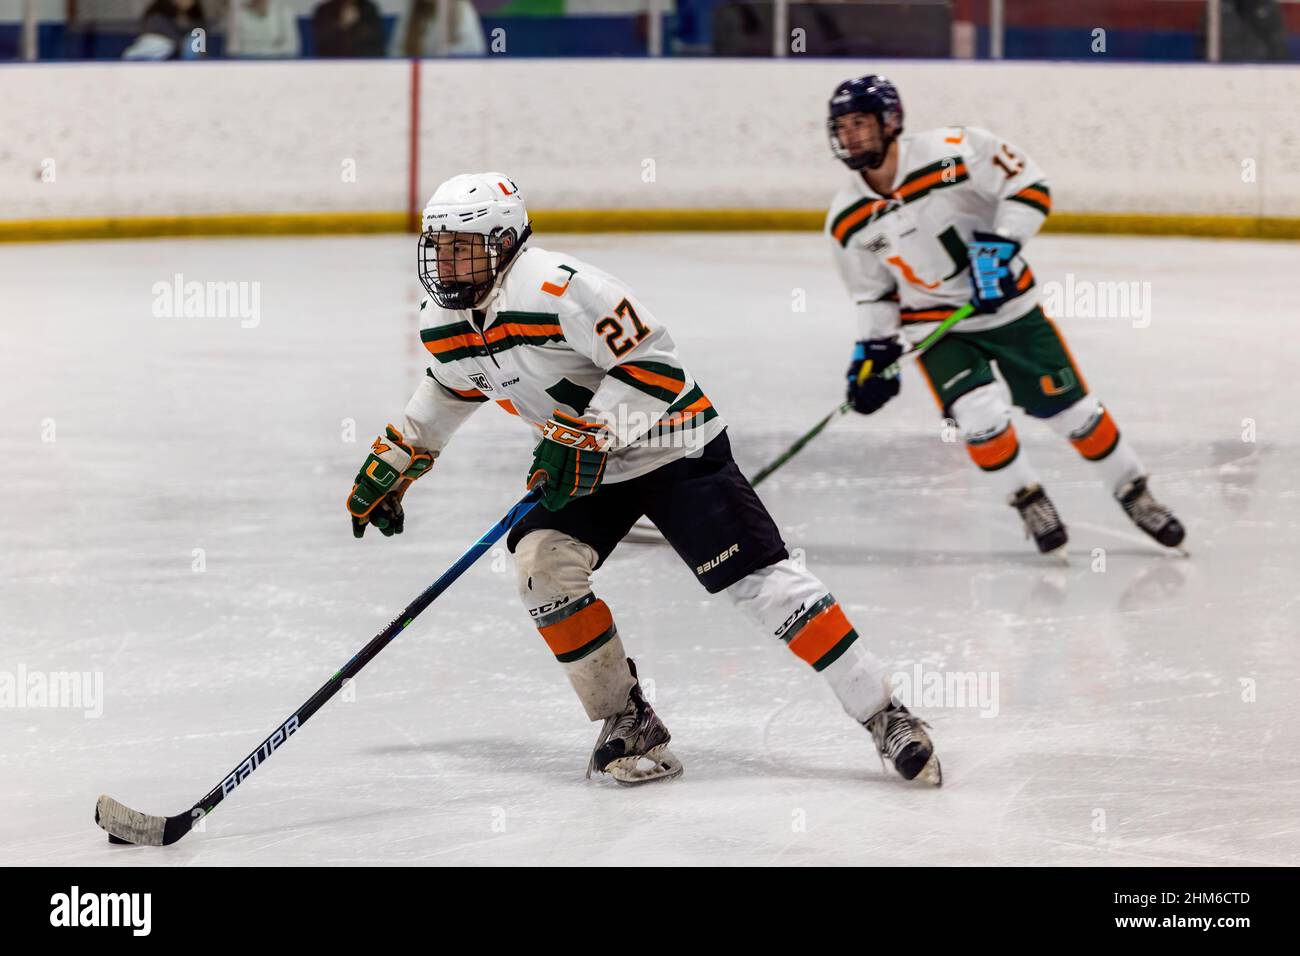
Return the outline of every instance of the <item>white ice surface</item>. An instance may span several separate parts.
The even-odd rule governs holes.
[[[789,542],[830,585],[868,643],[891,664],[998,675],[998,715],[967,707],[926,707],[948,779],[941,792],[909,788],[881,770],[866,734],[842,715],[821,678],[699,586],[667,547],[625,544],[596,578],[672,732],[687,773],[676,782],[633,790],[582,778],[595,731],[518,603],[504,552],[483,559],[360,675],[354,700],[335,699],[192,834],[171,849],[111,847],[90,817],[100,791],[153,814],[186,810],[494,521],[520,493],[531,437],[495,406],[481,410],[410,496],[404,537],[352,539],[342,503],[371,436],[398,415],[426,363],[416,332],[415,246],[408,237],[187,240],[0,246],[0,672],[101,672],[104,714],[36,707],[0,708],[0,862],[15,864],[721,863],[1294,864],[1300,861],[1297,621],[1300,447],[1294,244],[1043,236],[1028,250],[1040,279],[1150,281],[1154,320],[1062,318],[1077,360],[1153,472],[1153,490],[1186,520],[1191,559],[1170,558],[1141,538],[1073,451],[1037,422],[1019,430],[1073,532],[1067,569],[1046,564],[959,444],[944,443],[928,389],[909,371],[901,397],[878,416],[842,418],[761,489]],[[751,474],[838,401],[853,330],[822,238],[796,234],[541,238],[625,279],[673,331],[687,363],[730,422],[736,457]],[[245,329],[238,320],[153,318],[151,286],[179,272],[188,280],[259,281],[261,324]]]

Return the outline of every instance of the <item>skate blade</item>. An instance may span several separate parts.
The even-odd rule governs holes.
[[[941,765],[937,754],[933,753],[926,764],[913,780],[938,788],[942,786],[943,780]]]
[[[681,776],[684,771],[683,765],[667,748],[665,743],[648,751],[643,755],[620,758],[610,762],[605,769],[618,783],[625,786],[635,786],[656,781],[672,779]]]
[[[1069,561],[1067,545],[1062,545],[1048,552],[1043,552],[1044,557],[1053,559],[1062,566],[1069,566]]]

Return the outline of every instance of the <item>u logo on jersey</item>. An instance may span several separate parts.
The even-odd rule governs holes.
[[[940,282],[927,283],[917,275],[911,265],[904,260],[901,255],[895,255],[888,258],[886,262],[896,267],[903,275],[906,281],[913,285],[926,290],[933,290],[939,286]]]

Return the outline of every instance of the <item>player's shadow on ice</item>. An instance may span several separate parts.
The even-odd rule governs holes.
[[[886,567],[1015,565],[1038,571],[1052,565],[1057,559],[1037,553],[1032,547],[1012,550],[952,550],[879,547],[864,544],[860,545],[813,545],[806,548],[808,565],[814,569],[818,564]],[[1134,546],[1121,547],[1105,547],[1107,556],[1117,556],[1161,559],[1166,557],[1151,549]],[[1091,549],[1083,545],[1068,547],[1069,563],[1084,568],[1092,558]]]
[[[864,735],[860,752],[846,750],[844,760],[861,760],[861,766],[828,766],[802,762],[761,750],[718,750],[692,745],[688,739],[674,735],[673,751],[687,767],[682,779],[715,782],[747,778],[758,780],[799,780],[897,785],[897,778],[881,773],[878,759],[868,738]],[[588,753],[583,745],[562,749],[552,746],[537,748],[530,742],[503,735],[499,737],[482,737],[369,747],[363,751],[366,755],[407,759],[413,756],[458,758],[481,764],[481,770],[519,772],[544,776],[553,782],[566,779],[575,785],[584,784],[585,763]]]
[[[1032,550],[964,550],[892,548],[864,544],[860,545],[817,545],[806,548],[809,566],[814,568],[819,564],[897,567],[907,567],[921,565],[968,565],[1013,564],[1035,567],[1041,566],[1045,558]]]

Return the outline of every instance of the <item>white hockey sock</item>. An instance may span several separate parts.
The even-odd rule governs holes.
[[[1094,396],[1089,395],[1046,420],[1053,430],[1069,440],[1082,457],[1097,465],[1111,494],[1117,496],[1125,485],[1145,473],[1140,459],[1127,440],[1123,438],[1109,413]]]
[[[791,559],[786,559],[753,572],[725,590],[730,599],[767,633],[786,642],[792,652],[823,674],[848,714],[860,723],[889,701],[888,674],[882,662],[868,650],[822,582]]]

